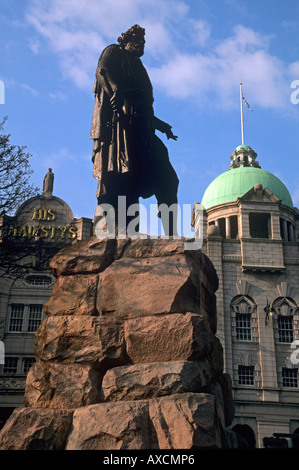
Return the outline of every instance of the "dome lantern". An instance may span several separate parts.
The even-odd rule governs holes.
[[[242,145],[238,146],[231,155],[230,157],[231,159],[231,163],[229,168],[232,169],[237,168],[242,166],[246,167],[250,167],[261,168],[257,160],[256,161],[257,155],[257,154],[250,146],[246,145]]]

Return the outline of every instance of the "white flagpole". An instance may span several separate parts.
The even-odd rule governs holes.
[[[241,123],[242,141],[242,145],[244,145],[244,127],[243,110],[243,98],[242,87],[242,83],[240,83],[240,97],[241,115]]]

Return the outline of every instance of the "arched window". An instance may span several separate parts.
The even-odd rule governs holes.
[[[241,341],[252,341],[255,336],[256,317],[256,305],[253,299],[246,295],[238,295],[232,300],[231,305],[232,329],[232,335],[236,340]]]
[[[298,428],[294,431],[292,439],[293,444],[293,448],[298,449],[299,449],[299,428]]]
[[[274,301],[272,305],[272,309],[274,312],[273,322],[274,326],[274,333],[277,343],[292,343],[295,339],[294,335],[295,323],[297,323],[297,319],[298,307],[296,303],[293,299],[286,297],[279,297]]]
[[[238,443],[238,447],[241,449],[252,449],[256,447],[256,441],[255,437],[254,432],[250,426],[245,424],[238,424],[233,427],[233,430],[236,434],[237,439]]]

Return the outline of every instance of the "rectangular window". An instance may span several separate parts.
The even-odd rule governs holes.
[[[254,385],[254,366],[247,366],[239,365],[238,368],[238,381],[239,385]]]
[[[231,231],[231,239],[237,239],[238,237],[238,217],[236,216],[232,216],[230,217]]]
[[[28,332],[35,332],[39,326],[41,322],[43,309],[43,305],[37,304],[32,304],[34,305],[30,305],[29,309],[28,328]]]
[[[282,371],[282,377],[283,387],[287,387],[296,388],[298,387],[298,369],[293,369],[283,368]]]
[[[26,282],[31,285],[38,286],[46,286],[50,284],[51,284],[52,280],[50,276],[42,275],[31,275],[26,278]]]
[[[3,373],[6,374],[16,374],[17,372],[18,358],[14,357],[6,357],[5,359],[5,363],[3,369]]]
[[[24,373],[28,373],[29,370],[35,361],[35,358],[33,357],[28,357],[30,358],[25,358],[23,359],[22,372]]]
[[[236,317],[236,334],[237,340],[245,340],[250,341],[251,339],[251,315],[249,314],[238,314],[237,312]]]
[[[22,304],[12,304],[11,308],[11,312],[9,326],[9,331],[12,332],[21,332],[22,330],[23,321],[24,309],[24,305]]]
[[[293,330],[293,317],[291,316],[286,316],[278,315],[278,328],[279,342],[285,343],[289,343],[293,342],[294,337]]]
[[[226,231],[225,222],[225,218],[221,218],[217,220],[220,234],[221,237],[226,238]]]
[[[250,236],[253,238],[270,238],[271,229],[270,228],[270,214],[268,213],[251,213],[249,214]]]

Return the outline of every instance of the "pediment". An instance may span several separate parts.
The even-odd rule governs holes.
[[[243,203],[246,202],[260,202],[264,203],[267,202],[276,203],[280,203],[281,201],[274,193],[267,188],[258,187],[254,186],[256,187],[252,187],[249,191],[239,198],[237,200]]]

